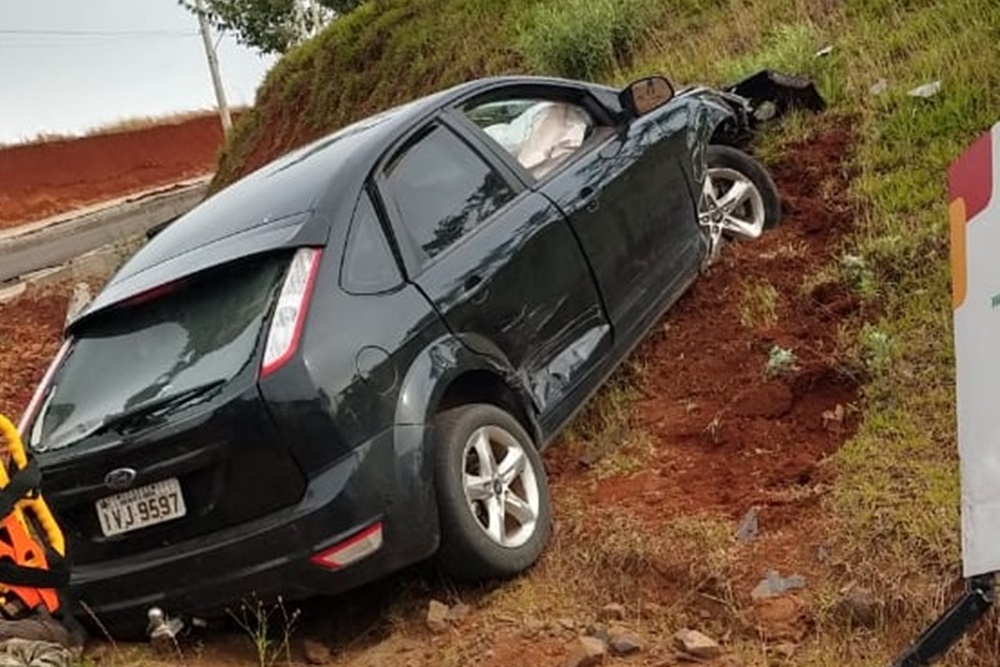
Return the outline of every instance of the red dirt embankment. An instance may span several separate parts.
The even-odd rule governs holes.
[[[11,227],[98,202],[213,172],[222,137],[219,119],[212,115],[195,117],[178,122],[76,138],[18,145],[0,149],[0,228]]]

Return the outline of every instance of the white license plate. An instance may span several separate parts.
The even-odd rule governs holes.
[[[104,536],[111,536],[136,530],[182,517],[187,513],[179,481],[175,477],[106,497],[96,502],[96,509]]]

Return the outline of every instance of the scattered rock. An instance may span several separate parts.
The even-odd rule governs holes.
[[[888,89],[888,82],[885,78],[881,78],[874,83],[869,89],[869,93],[874,96],[878,96],[884,94]]]
[[[607,644],[602,640],[592,637],[582,637],[578,639],[566,660],[565,667],[593,667],[603,663],[608,651]]]
[[[910,90],[907,94],[912,97],[927,99],[936,95],[942,90],[942,84],[940,80],[935,81],[924,84]]]
[[[625,619],[626,611],[623,605],[616,603],[612,603],[604,606],[598,613],[598,620],[603,621],[615,620],[620,621]]]
[[[879,604],[872,592],[864,588],[851,586],[841,592],[843,596],[836,604],[833,610],[837,618],[850,625],[859,627],[872,628],[876,626],[879,612]]]
[[[743,543],[751,541],[756,538],[759,532],[759,515],[757,507],[751,507],[746,514],[740,524],[736,533],[736,537],[738,541]]]
[[[433,632],[438,634],[446,632],[448,628],[448,621],[449,607],[443,603],[436,600],[431,600],[428,606],[426,618],[427,627]]]
[[[635,635],[627,632],[612,634],[609,643],[609,647],[612,654],[618,656],[625,656],[640,652],[643,648],[643,642]]]
[[[456,624],[462,621],[472,613],[472,607],[463,603],[459,603],[448,609],[446,616],[446,621]]]
[[[331,652],[328,647],[321,643],[310,639],[303,640],[303,647],[304,655],[308,664],[315,665],[324,665],[330,662],[332,657]]]
[[[778,571],[770,570],[762,581],[755,587],[751,593],[751,597],[755,600],[759,600],[779,596],[789,591],[805,588],[806,584],[805,578],[800,575],[792,575],[788,577],[782,577]]]
[[[682,629],[674,635],[675,645],[685,653],[699,659],[713,659],[721,655],[722,651],[721,646],[712,638],[698,631],[690,629]]]
[[[781,597],[774,597],[757,600],[752,608],[746,615],[748,623],[754,628],[762,640],[774,642],[801,642],[808,633],[812,623],[811,615],[806,604],[795,595],[786,595]]]

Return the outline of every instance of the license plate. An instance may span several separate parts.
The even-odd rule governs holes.
[[[111,536],[129,532],[182,517],[187,513],[179,481],[175,477],[106,497],[96,502],[96,509],[104,536]]]

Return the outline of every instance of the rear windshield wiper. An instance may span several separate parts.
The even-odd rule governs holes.
[[[225,384],[225,380],[218,380],[200,385],[166,396],[150,400],[135,406],[107,416],[92,430],[82,437],[87,437],[101,434],[111,430],[122,432],[147,425],[155,419],[163,417],[176,409],[209,399],[214,396],[213,391]]]

